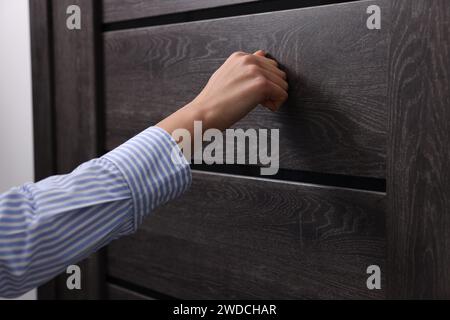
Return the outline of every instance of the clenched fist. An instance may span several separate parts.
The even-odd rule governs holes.
[[[264,51],[260,50],[252,54],[241,52],[233,53],[211,77],[205,87],[193,101],[162,121],[157,125],[170,133],[179,128],[185,128],[192,131],[193,121],[198,120],[203,121],[203,129],[216,128],[222,130],[229,127],[249,113],[253,108],[260,104],[275,112],[288,98],[288,85],[285,72],[279,69],[276,61],[266,57]]]

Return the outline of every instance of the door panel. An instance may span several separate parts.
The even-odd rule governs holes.
[[[374,263],[383,269],[385,258],[385,194],[381,193],[315,186],[296,183],[284,183],[260,179],[195,172],[193,178],[193,185],[184,197],[157,210],[147,218],[137,234],[112,243],[108,251],[108,275],[177,298],[204,298],[208,299],[253,298],[380,298],[385,294],[383,290],[368,290],[366,286],[366,268]]]
[[[233,51],[240,50],[252,52],[260,48],[265,49],[278,60],[288,74],[290,86],[288,103],[282,107],[280,112],[273,113],[260,107],[235,126],[242,128],[272,128],[280,130],[280,168],[380,178],[385,178],[386,131],[387,127],[386,83],[387,19],[382,30],[368,30],[366,26],[367,2],[353,3],[188,23],[110,32],[104,33],[106,106],[106,144],[109,150],[150,125],[154,124],[193,99],[206,83],[209,77]],[[370,2],[377,3],[385,9],[386,1]]]
[[[150,17],[167,14],[179,13],[208,8],[215,8],[235,4],[256,2],[260,0],[168,0],[103,0],[103,20],[107,23],[133,19]]]

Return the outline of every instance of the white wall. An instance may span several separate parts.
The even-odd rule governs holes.
[[[31,70],[30,43],[28,0],[0,0],[0,193],[12,187],[34,179],[33,156],[32,113]],[[22,299],[36,299],[36,291],[26,294]]]

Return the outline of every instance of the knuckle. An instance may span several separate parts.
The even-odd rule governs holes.
[[[252,77],[257,77],[261,75],[261,71],[260,71],[259,67],[253,64],[249,65],[248,65],[246,69],[247,74]]]
[[[244,55],[245,54],[241,51],[235,51],[237,52],[233,52],[230,56],[230,58],[237,58]]]
[[[243,57],[242,55],[242,59],[241,57],[243,63],[246,64],[252,64],[253,60],[254,62],[253,57],[254,59],[253,55],[244,55]]]
[[[268,81],[265,77],[261,76],[257,76],[255,79],[254,83],[257,90],[264,91],[268,90],[269,86],[268,87],[269,83]]]

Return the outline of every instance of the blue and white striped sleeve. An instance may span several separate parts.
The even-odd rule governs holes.
[[[157,127],[151,127],[102,157],[82,164],[70,174],[50,177],[36,183],[29,183],[0,195],[0,297],[16,297],[47,281],[64,270],[67,266],[78,262],[118,237],[134,232],[145,217],[156,207],[182,194],[191,183],[191,174],[189,166],[176,143],[167,132]]]

